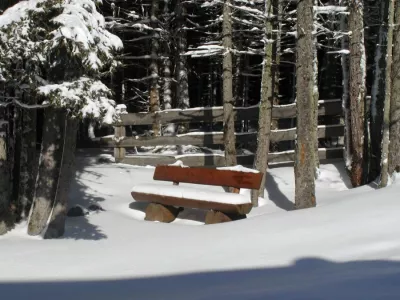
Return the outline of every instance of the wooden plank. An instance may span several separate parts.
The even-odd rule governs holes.
[[[322,125],[318,126],[318,138],[335,137],[344,135],[344,126],[340,124],[336,124],[338,125]],[[271,134],[271,141],[274,142],[284,141],[295,140],[296,134],[296,128],[289,128],[291,129],[281,130],[273,130]]]
[[[122,162],[127,164],[144,166],[149,165],[170,164],[174,163],[178,159],[182,161],[184,165],[196,167],[201,167],[205,166],[210,167],[220,167],[225,166],[225,158],[221,155],[203,155],[171,156],[161,156],[136,155],[132,156],[126,156]],[[294,162],[294,150],[291,151],[273,153],[269,153],[269,159],[268,157],[269,164]],[[341,147],[333,148],[319,149],[319,158],[321,161],[325,160],[343,158],[343,148]],[[241,155],[237,156],[237,161],[239,165],[252,166],[254,161],[254,157],[253,153],[248,155]]]
[[[183,110],[175,109],[162,111],[151,113],[137,113],[121,114],[121,124],[128,125],[150,125],[156,122],[163,124],[169,123],[192,122],[190,123],[203,122],[223,122],[223,107],[215,107],[213,108],[195,108]],[[340,115],[342,112],[342,105],[340,99],[334,99],[332,100],[320,100],[319,102],[318,115]],[[234,109],[234,117],[236,121],[247,120],[258,120],[259,109],[258,106],[252,106],[250,107],[238,107]],[[287,118],[294,118],[296,115],[296,104],[292,104],[288,105],[284,105],[274,106],[272,112],[272,117],[276,119]]]
[[[182,182],[187,183],[220,186],[251,189],[259,189],[263,173],[242,172],[227,170],[220,170],[204,168],[184,168],[177,166],[157,166],[155,170],[153,179],[161,181]]]
[[[180,160],[185,165],[195,167],[199,167],[208,166],[206,167],[215,166],[221,166],[219,167],[225,166],[225,159],[223,155],[219,155],[207,154],[205,155],[194,155],[182,156],[175,158]]]
[[[176,162],[176,159],[172,156],[168,156],[158,155],[154,156],[148,155],[135,155],[133,156],[125,156],[125,157],[121,162],[121,163],[140,166],[152,165],[154,166],[160,164],[172,164]]]
[[[274,163],[293,162],[294,160],[294,156],[295,152],[294,150],[290,150],[290,151],[271,153],[269,153],[268,159],[269,163]],[[321,160],[340,158],[344,157],[343,156],[343,149],[342,147],[339,147],[335,148],[320,148],[318,152],[319,158]]]
[[[138,202],[152,202],[161,204],[166,205],[178,207],[184,207],[200,209],[207,210],[213,209],[214,210],[235,214],[236,213],[241,214],[245,214],[249,213],[252,208],[252,204],[240,204],[236,205],[216,202],[213,202],[211,198],[210,201],[202,201],[198,200],[194,201],[190,199],[181,198],[159,195],[141,193],[131,192],[132,197]],[[237,195],[232,194],[234,198]]]
[[[99,147],[114,147],[129,148],[141,146],[175,145],[195,145],[199,146],[218,145],[223,145],[223,132],[206,132],[204,133],[192,133],[175,136],[138,137],[126,137],[118,143],[113,137],[108,137],[100,138]],[[344,135],[344,126],[339,124],[340,125],[321,125],[318,129],[318,138],[342,136]],[[273,142],[294,140],[296,135],[296,128],[289,129],[272,131],[271,135],[271,139]],[[236,143],[246,143],[256,141],[257,136],[257,132],[250,132],[246,133],[236,133]]]

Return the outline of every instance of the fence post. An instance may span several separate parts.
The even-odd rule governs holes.
[[[115,162],[120,162],[125,158],[126,150],[125,148],[119,147],[118,146],[119,141],[123,140],[123,139],[126,135],[126,133],[125,126],[114,126],[114,140],[115,140],[117,144],[115,148],[114,149],[114,154]]]

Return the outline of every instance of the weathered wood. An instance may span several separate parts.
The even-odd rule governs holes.
[[[222,223],[228,222],[236,220],[245,219],[246,217],[246,215],[234,214],[228,214],[218,211],[208,211],[206,215],[205,222],[206,225]]]
[[[114,157],[116,162],[120,162],[125,156],[126,152],[126,149],[122,147],[117,143],[115,143],[114,146]],[[114,127],[114,133],[115,139],[112,141],[115,142],[119,140],[119,139],[124,138],[126,134],[126,130],[124,126],[118,126]]]
[[[223,144],[223,132],[207,132],[205,133],[192,133],[175,136],[140,137],[126,137],[118,142],[114,137],[105,137],[97,140],[100,147],[121,147],[115,149],[120,149],[143,146],[174,145],[196,145],[203,146]],[[344,127],[340,124],[334,125],[319,126],[318,131],[318,136],[319,138],[343,136],[344,132]],[[278,130],[271,130],[271,141],[276,142],[294,140],[296,136],[296,128],[290,128],[292,129]],[[236,143],[245,143],[255,141],[257,137],[257,132],[249,132],[247,133],[236,133]]]
[[[132,197],[138,202],[151,202],[166,205],[178,207],[183,207],[200,209],[207,210],[214,210],[219,211],[230,214],[241,214],[243,215],[249,213],[252,207],[252,203],[244,204],[238,204],[238,205],[222,203],[210,201],[193,200],[184,198],[172,197],[163,195],[159,195],[143,193],[131,192]],[[237,197],[238,195],[232,194],[233,197]]]
[[[157,166],[154,173],[153,179],[156,180],[163,181],[182,182],[196,184],[202,184],[209,185],[230,187],[252,189],[258,189],[263,175],[263,173],[240,172],[228,170],[219,170],[203,168],[184,168],[177,166]]]
[[[192,122],[192,123],[201,122],[223,122],[223,107],[218,107],[208,108],[202,107],[183,110],[177,109],[160,111],[153,113],[131,113],[121,115],[121,124],[128,125],[150,125],[156,122],[164,124],[169,123]],[[318,115],[338,115],[342,114],[341,99],[335,99],[331,100],[319,100]],[[253,106],[249,107],[235,107],[233,116],[235,121],[248,120],[257,120],[259,116],[259,106]],[[281,105],[273,106],[272,113],[272,118],[276,119],[289,118],[294,118],[296,115],[296,104],[292,104],[288,105]]]
[[[121,162],[127,164],[144,166],[148,165],[171,164],[177,161],[178,159],[188,166],[198,167],[203,166],[210,166],[221,167],[225,164],[223,155],[213,154],[208,155],[193,155],[181,156],[147,155],[126,156]],[[281,152],[273,152],[269,153],[269,164],[293,162],[294,160],[294,150]],[[319,149],[319,159],[322,160],[343,158],[343,148],[341,147],[333,148]],[[239,165],[253,166],[254,157],[253,153],[248,155],[238,155],[237,159]]]
[[[181,208],[177,208],[169,205],[164,205],[157,203],[150,203],[147,207],[145,213],[146,213],[145,220],[148,221],[157,221],[165,223],[169,223],[174,221],[181,210]]]

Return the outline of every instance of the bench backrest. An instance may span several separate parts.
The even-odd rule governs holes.
[[[228,170],[221,170],[204,168],[171,166],[167,166],[157,166],[154,173],[153,179],[163,181],[171,181],[175,183],[183,182],[186,183],[210,185],[250,189],[259,189],[263,175],[262,173],[244,172]]]

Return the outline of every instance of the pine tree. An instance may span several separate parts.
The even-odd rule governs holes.
[[[33,1],[28,5],[21,3],[6,11],[0,18],[1,28],[0,50],[3,56],[1,69],[6,85],[28,87],[23,91],[38,100],[38,105],[23,103],[24,98],[17,102],[19,106],[28,109],[39,107],[47,108],[43,133],[43,141],[38,171],[39,173],[27,233],[34,235],[43,234],[47,221],[54,206],[60,203],[65,209],[56,209],[52,213],[66,214],[64,196],[56,196],[59,191],[66,193],[73,172],[64,172],[60,183],[60,170],[68,169],[73,160],[69,153],[73,153],[75,148],[76,128],[73,124],[77,118],[91,118],[101,122],[112,123],[115,116],[115,103],[111,98],[112,93],[100,80],[101,76],[115,70],[117,63],[114,58],[117,50],[122,48],[121,40],[106,30],[104,19],[96,10],[96,2],[92,0],[73,0],[67,3],[53,0],[39,2]],[[74,139],[66,144],[65,131]],[[27,65],[15,72],[14,65]],[[59,235],[63,233],[63,227],[56,229]],[[52,220],[59,219],[59,215],[53,215]],[[62,159],[64,154],[69,157],[68,161]]]

